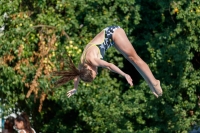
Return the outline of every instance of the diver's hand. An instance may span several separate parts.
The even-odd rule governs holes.
[[[128,74],[125,74],[124,76],[129,84],[131,85],[129,86],[133,86],[132,79]]]
[[[77,88],[76,90],[75,88],[67,92],[67,94],[68,98],[75,94],[77,92]]]

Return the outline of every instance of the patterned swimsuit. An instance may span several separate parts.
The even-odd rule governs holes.
[[[105,35],[103,43],[99,44],[93,44],[86,49],[84,51],[81,57],[81,61],[82,63],[87,62],[86,57],[85,57],[88,50],[90,48],[93,46],[96,46],[99,50],[99,54],[101,59],[103,59],[104,56],[107,49],[111,47],[111,46],[115,44],[112,37],[113,34],[116,29],[120,28],[120,26],[112,26],[108,27],[104,29],[105,33]]]
[[[115,30],[121,27],[119,26],[111,26],[109,27],[108,27],[104,29],[105,33],[105,38],[103,43],[101,44],[97,44],[95,45],[99,48],[101,56],[104,57],[106,50],[111,47],[111,46],[115,44],[115,42],[113,40],[112,36]]]

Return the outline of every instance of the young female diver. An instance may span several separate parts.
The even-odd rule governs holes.
[[[130,76],[119,69],[118,67],[111,63],[109,63],[103,60],[102,59],[107,49],[113,45],[137,70],[142,76],[148,84],[152,92],[156,97],[161,96],[162,96],[162,90],[160,85],[160,81],[156,79],[155,78],[152,73],[148,66],[137,54],[135,50],[130,42],[127,37],[126,34],[123,29],[118,26],[112,26],[108,27],[103,30],[92,39],[86,46],[83,52],[81,57],[80,62],[78,69],[75,66],[71,60],[70,58],[69,61],[69,67],[70,67],[69,71],[57,71],[52,74],[56,76],[61,76],[61,78],[54,84],[58,85],[62,85],[70,80],[74,79],[74,87],[72,90],[68,91],[68,97],[69,97],[76,93],[80,79],[86,82],[92,82],[96,76],[98,67],[101,67],[106,68],[121,75],[126,78],[127,82],[132,86],[133,85],[132,80]]]

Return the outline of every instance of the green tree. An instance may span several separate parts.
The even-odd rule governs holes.
[[[4,109],[4,115],[8,115],[10,112],[25,111],[30,114],[33,125],[37,132],[59,133],[74,132],[113,132],[118,133],[124,132],[128,133],[137,132],[187,132],[195,125],[200,125],[199,103],[200,87],[200,64],[199,27],[200,3],[196,0],[189,2],[185,0],[179,1],[161,1],[149,0],[145,1],[135,0],[120,0],[116,1],[108,0],[99,1],[87,0],[79,0],[75,1],[69,0],[32,0],[28,1],[16,0],[11,1],[1,0],[0,5],[0,27],[5,26],[5,30],[0,32],[0,87],[1,103],[0,108]],[[130,88],[124,79],[116,74],[110,73],[104,69],[99,70],[100,75],[90,84],[81,82],[77,94],[69,99],[66,96],[66,92],[73,88],[73,83],[70,82],[58,88],[53,87],[53,83],[57,78],[50,75],[52,71],[60,69],[67,69],[66,59],[68,54],[71,56],[75,64],[78,64],[81,53],[85,45],[99,32],[104,28],[111,25],[119,25],[126,31],[127,35],[138,53],[149,65],[156,78],[160,79],[164,93],[162,97],[157,99],[150,93],[150,90],[145,82],[131,64],[122,57],[113,47],[106,54],[106,60],[111,61],[133,77],[135,86]],[[5,12],[9,17],[5,17]]]

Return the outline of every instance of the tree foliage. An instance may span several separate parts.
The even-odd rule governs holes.
[[[78,0],[74,1],[70,0],[32,0],[28,1],[16,0],[11,1],[1,0],[0,5],[0,83],[1,107],[6,115],[12,112],[25,111],[31,115],[33,126],[37,132],[59,133],[72,132],[131,132],[188,132],[194,125],[200,125],[200,116],[199,112],[200,96],[200,55],[199,38],[200,34],[199,30],[200,24],[200,2],[194,0],[189,2],[185,0],[179,1],[167,1],[149,0],[145,1],[135,0],[119,0],[115,1],[111,0]],[[111,25],[119,25],[126,31],[127,35],[137,52],[149,65],[156,78],[160,80],[164,93],[162,97],[157,99],[152,95],[147,85],[132,65],[121,56],[113,47],[106,54],[106,60],[114,63],[128,73],[133,77],[135,86],[131,89],[123,78],[104,69],[99,70],[99,75],[92,84],[88,84],[81,82],[79,86],[78,93],[71,98],[66,98],[66,92],[73,88],[73,83],[70,82],[58,88],[53,87],[53,83],[57,78],[50,75],[53,70],[67,69],[67,65],[65,62],[68,53],[71,56],[75,64],[78,64],[81,53],[85,45],[99,32],[104,28]]]

